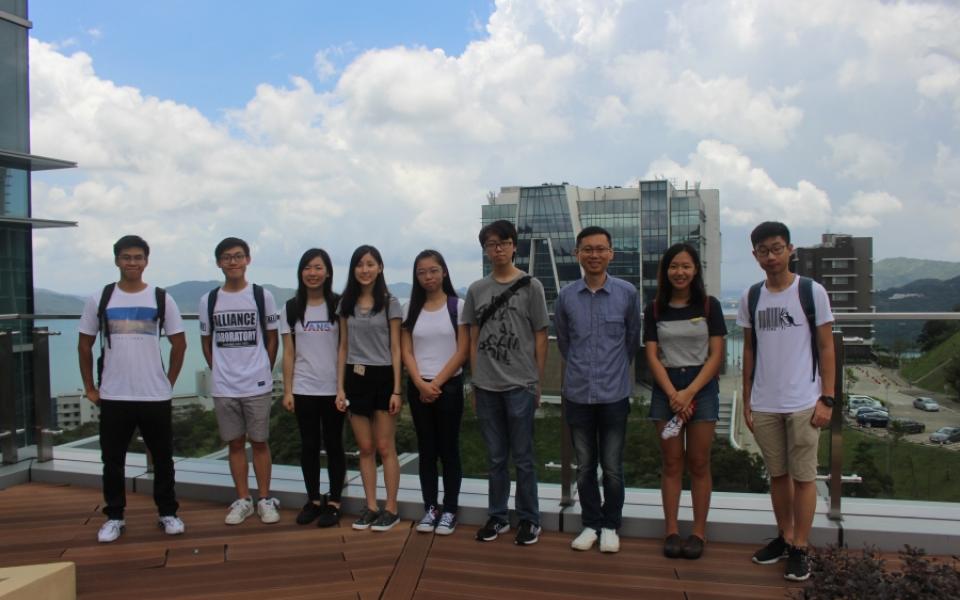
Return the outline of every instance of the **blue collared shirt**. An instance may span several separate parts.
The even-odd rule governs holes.
[[[641,324],[641,310],[638,293],[630,283],[608,275],[604,285],[595,292],[591,292],[584,279],[577,280],[561,289],[556,302],[554,322],[560,351],[565,361],[565,369],[563,385],[564,397],[569,401],[588,404],[612,403],[629,397],[633,389],[633,381],[630,364],[639,347]]]

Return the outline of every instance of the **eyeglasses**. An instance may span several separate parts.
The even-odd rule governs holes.
[[[427,269],[421,269],[416,271],[416,276],[419,277],[434,276],[441,275],[443,271],[438,267]]]
[[[787,247],[786,245],[779,245],[768,248],[763,246],[757,246],[755,249],[756,254],[761,257],[766,257],[769,255],[779,256],[783,254]]]
[[[513,246],[513,240],[504,240],[502,241],[489,241],[484,243],[484,249],[488,250],[509,248]]]
[[[597,247],[585,246],[586,247],[577,248],[576,250],[578,254],[591,255],[602,255],[608,253],[612,248],[604,246]]]
[[[117,257],[122,262],[146,262],[147,258],[146,256],[141,254],[137,255],[122,254]]]
[[[243,261],[246,257],[245,253],[236,253],[234,254],[224,254],[220,256],[220,261],[224,263],[238,263]]]

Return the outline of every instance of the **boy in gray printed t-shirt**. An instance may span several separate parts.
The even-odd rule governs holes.
[[[517,473],[515,506],[519,521],[515,544],[533,545],[539,540],[540,526],[537,481],[533,447],[534,415],[540,399],[540,382],[546,362],[548,314],[542,284],[513,265],[517,236],[516,228],[508,221],[500,220],[486,226],[480,231],[479,240],[493,267],[491,275],[472,284],[468,290],[461,318],[462,323],[470,326],[470,350],[476,414],[488,454],[488,521],[476,534],[477,541],[492,541],[510,529],[508,506],[510,483],[507,459],[512,455]],[[485,309],[505,293],[509,295],[496,311],[481,324]]]

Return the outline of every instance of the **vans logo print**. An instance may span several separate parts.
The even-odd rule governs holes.
[[[781,330],[793,327],[800,327],[803,325],[798,323],[785,307],[770,307],[758,311],[757,318],[757,326],[759,330],[770,331],[774,331]]]

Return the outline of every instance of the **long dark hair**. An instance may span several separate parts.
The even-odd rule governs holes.
[[[362,245],[354,251],[349,264],[349,269],[346,286],[340,300],[341,314],[345,316],[354,316],[354,310],[361,291],[361,285],[356,281],[355,270],[362,257],[367,254],[371,255],[381,268],[381,271],[374,282],[373,291],[374,306],[370,314],[375,314],[383,310],[390,296],[382,270],[383,262],[380,252],[373,245]]]
[[[403,322],[403,327],[412,331],[421,312],[426,299],[426,291],[420,283],[417,277],[417,265],[422,259],[431,258],[437,261],[443,272],[442,287],[443,292],[449,297],[458,297],[450,278],[448,268],[442,255],[436,250],[428,249],[422,251],[416,256],[413,267],[413,281],[407,319]]]
[[[683,242],[675,244],[668,248],[661,259],[659,264],[657,282],[658,280],[656,299],[660,310],[666,310],[672,295],[673,287],[668,278],[669,265],[678,254],[685,252],[690,255],[696,269],[696,272],[690,284],[690,306],[703,306],[706,295],[702,274],[702,267],[698,251],[691,244]]]
[[[299,321],[303,324],[307,301],[307,288],[303,281],[303,271],[310,262],[319,256],[323,261],[326,272],[326,277],[322,285],[322,295],[327,306],[328,320],[334,321],[338,302],[340,297],[332,289],[333,269],[331,259],[325,250],[317,248],[312,248],[304,252],[299,262],[297,272],[297,289],[294,298],[294,322]]]

